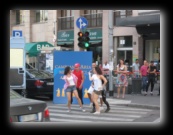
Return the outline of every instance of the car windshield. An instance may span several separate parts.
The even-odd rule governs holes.
[[[18,94],[18,93],[11,89],[10,90],[10,99],[13,99],[22,98],[22,96]]]
[[[51,73],[47,72],[34,70],[30,70],[29,73],[32,74],[33,77],[38,78],[46,79],[47,78],[53,78],[53,75]]]

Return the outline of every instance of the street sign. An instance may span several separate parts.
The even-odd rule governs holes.
[[[16,37],[22,37],[22,31],[20,30],[13,30],[13,34],[12,32],[13,35],[11,36]]]
[[[87,27],[88,23],[87,19],[83,17],[79,17],[76,21],[76,24],[79,29],[83,29]]]

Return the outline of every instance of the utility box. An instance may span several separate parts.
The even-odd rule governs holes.
[[[142,79],[140,78],[132,78],[132,94],[141,94],[142,84]]]

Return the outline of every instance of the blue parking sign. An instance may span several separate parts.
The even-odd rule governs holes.
[[[13,35],[11,36],[16,37],[22,37],[22,31],[20,30],[13,30],[13,34],[12,32]]]

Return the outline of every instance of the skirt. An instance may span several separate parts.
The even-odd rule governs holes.
[[[128,86],[128,82],[127,77],[125,74],[118,74],[116,81],[116,85],[115,83],[116,87],[124,86],[127,87]]]

